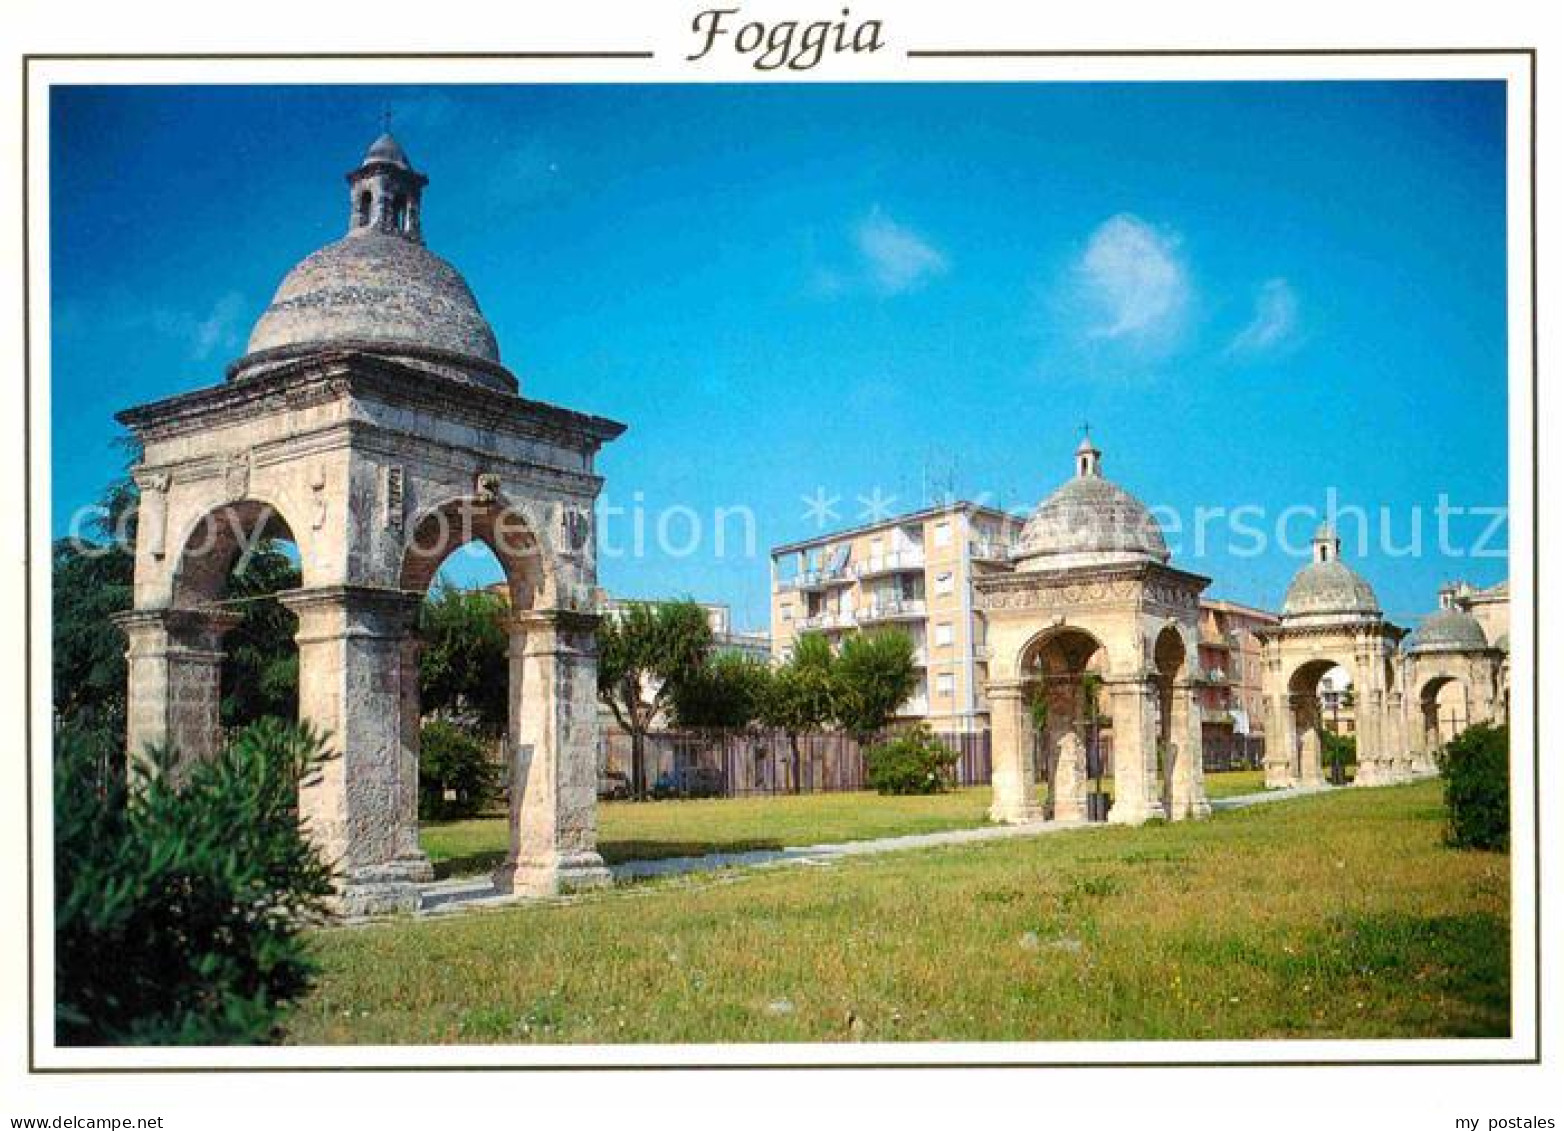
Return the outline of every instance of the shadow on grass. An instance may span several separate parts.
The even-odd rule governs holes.
[[[672,841],[664,839],[652,840],[609,840],[598,842],[598,852],[609,865],[630,861],[722,854],[734,854],[758,851],[779,851],[785,847],[779,840],[765,838],[740,838],[720,841],[702,840]],[[476,876],[491,872],[505,860],[506,851],[483,851],[450,857],[433,863],[436,880]]]

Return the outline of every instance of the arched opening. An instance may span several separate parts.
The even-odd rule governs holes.
[[[365,188],[357,194],[355,204],[354,227],[366,227],[370,223],[372,200],[372,195],[369,189]]]
[[[1426,681],[1419,692],[1419,708],[1425,749],[1434,750],[1446,744],[1466,729],[1470,722],[1469,697],[1465,683],[1453,676],[1440,674]]]
[[[407,228],[407,207],[406,200],[402,195],[398,194],[393,196],[391,203],[391,220],[394,229],[399,232],[405,232]]]
[[[403,759],[418,782],[418,817],[422,838],[439,874],[473,874],[504,860],[504,845],[467,845],[452,822],[504,813],[521,731],[521,664],[511,625],[513,615],[535,607],[542,592],[544,573],[539,545],[524,517],[496,503],[478,504],[463,501],[429,512],[414,527],[403,561],[399,587],[424,596],[416,624],[403,646]]]
[[[1021,673],[1029,734],[1039,778],[1049,784],[1049,797],[1045,812],[1055,816],[1059,810],[1061,750],[1079,754],[1079,771],[1099,794],[1112,770],[1112,718],[1107,711],[1103,683],[1108,654],[1097,637],[1080,628],[1063,628],[1047,633],[1030,643],[1021,656]]]
[[[1352,677],[1348,668],[1330,657],[1305,662],[1293,671],[1288,684],[1288,707],[1292,721],[1292,749],[1287,752],[1295,769],[1295,778],[1305,784],[1319,784],[1328,771],[1331,783],[1344,785],[1351,775],[1352,751],[1355,746],[1356,702]]]
[[[295,617],[277,600],[277,594],[300,587],[301,557],[291,527],[273,505],[257,500],[243,500],[211,510],[196,523],[183,540],[173,579],[170,644],[181,650],[183,669],[168,676],[179,696],[169,739],[183,759],[212,755],[229,733],[269,716],[295,722],[299,714],[299,666]]]

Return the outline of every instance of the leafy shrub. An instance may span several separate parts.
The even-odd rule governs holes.
[[[215,758],[183,767],[176,778],[172,752],[154,750],[130,769],[128,786],[122,775],[102,773],[95,750],[69,733],[59,736],[55,755],[56,1037],[64,1045],[257,1043],[276,1038],[284,1009],[307,991],[314,969],[299,933],[304,924],[324,911],[332,887],[330,871],[300,830],[298,784],[317,772],[326,755],[324,741],[308,730],[265,719],[235,736]]]
[[[952,771],[959,756],[936,738],[925,723],[914,728],[887,742],[870,748],[865,753],[867,783],[880,794],[901,795],[930,794],[944,791],[950,786]]]
[[[1468,728],[1439,751],[1438,758],[1448,812],[1447,840],[1452,846],[1504,851],[1509,844],[1509,727],[1482,724]]]
[[[488,746],[483,739],[448,721],[436,719],[427,722],[421,727],[419,770],[419,812],[422,819],[428,820],[470,817],[482,812],[499,794],[501,783],[500,769],[493,760]]]

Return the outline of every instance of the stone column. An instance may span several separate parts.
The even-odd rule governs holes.
[[[1266,736],[1266,747],[1264,765],[1264,786],[1268,789],[1283,789],[1292,787],[1297,782],[1293,763],[1296,747],[1296,721],[1293,711],[1291,695],[1284,691],[1268,697],[1266,703],[1269,715]]]
[[[1168,805],[1170,819],[1177,820],[1189,818],[1200,819],[1210,815],[1211,809],[1205,788],[1203,762],[1203,726],[1197,686],[1191,681],[1181,681],[1173,686],[1171,733],[1171,741],[1175,749],[1170,775]]]
[[[1165,818],[1168,814],[1161,795],[1156,745],[1157,735],[1155,682],[1145,674],[1111,677],[1105,680],[1111,698],[1114,735],[1115,797],[1109,816],[1110,823],[1137,825],[1154,818]]]
[[[214,757],[222,743],[220,712],[222,637],[242,619],[237,612],[168,608],[136,610],[115,615],[112,620],[126,633],[128,675],[127,698],[127,754],[130,759],[143,758],[149,746],[168,746],[177,756],[173,772],[197,760]]]
[[[510,618],[510,845],[507,859],[493,875],[498,891],[519,895],[547,895],[609,885],[613,881],[596,849],[596,778],[598,734],[595,615],[563,610],[520,612]]]
[[[1372,657],[1360,652],[1353,673],[1353,685],[1356,697],[1357,773],[1353,784],[1361,786],[1376,786],[1398,780],[1383,745],[1383,698]]]
[[[1018,680],[993,681],[988,684],[987,694],[990,703],[992,764],[991,780],[993,796],[988,816],[995,823],[1016,824],[1042,820],[1045,813],[1037,798],[1035,757],[1029,722],[1025,715],[1023,684]]]
[[[416,664],[409,669],[407,642],[422,598],[419,594],[368,586],[340,585],[281,592],[278,599],[298,617],[300,717],[327,737],[334,755],[301,790],[300,810],[306,831],[339,875],[338,909],[347,916],[416,910],[419,900],[416,884],[433,878],[432,869],[418,842],[417,823],[416,736],[416,720],[408,717],[408,682],[416,704]]]

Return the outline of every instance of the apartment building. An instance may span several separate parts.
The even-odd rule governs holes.
[[[1278,615],[1226,600],[1202,598],[1200,604],[1199,670],[1196,674],[1202,718],[1203,745],[1208,758],[1219,757],[1233,762],[1253,760],[1263,752],[1264,704],[1262,686],[1263,674],[1261,644],[1255,630],[1280,625]]]
[[[775,659],[785,660],[799,634],[815,630],[838,642],[845,633],[895,625],[912,638],[921,675],[919,689],[904,707],[903,717],[926,719],[937,732],[956,733],[988,729],[988,711],[981,692],[988,674],[982,622],[973,610],[973,578],[988,572],[1008,569],[1009,550],[1020,525],[1012,515],[971,502],[958,501],[776,548],[772,552],[772,648]]]

